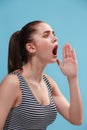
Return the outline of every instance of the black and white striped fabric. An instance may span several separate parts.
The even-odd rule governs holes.
[[[50,100],[50,104],[46,106],[40,104],[32,93],[32,91],[30,90],[28,85],[24,79],[22,75],[17,72],[12,73],[17,75],[20,82],[20,85],[22,93],[22,101],[20,105],[16,107],[11,110],[8,116],[3,130],[46,130],[47,126],[52,123],[55,119],[57,114],[56,105],[55,107],[54,101],[52,97],[52,92],[50,84],[48,80],[45,75],[43,75],[43,79],[46,84],[46,85],[48,89]]]

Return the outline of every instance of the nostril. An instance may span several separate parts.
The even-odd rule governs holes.
[[[54,42],[58,41],[57,40],[57,37],[54,37]]]
[[[57,41],[58,39],[54,34],[51,38],[52,43],[58,42]]]

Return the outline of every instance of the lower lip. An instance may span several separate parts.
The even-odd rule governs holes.
[[[55,57],[57,57],[57,53],[56,55],[52,55]]]

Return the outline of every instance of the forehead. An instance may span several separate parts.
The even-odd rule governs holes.
[[[36,28],[37,28],[37,32],[39,33],[43,33],[47,31],[53,31],[53,30],[50,25],[49,25],[46,23],[41,23],[39,24],[38,24]]]

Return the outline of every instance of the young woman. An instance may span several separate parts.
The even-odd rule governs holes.
[[[77,71],[78,67],[75,52],[72,48],[69,43],[66,43],[64,47],[63,48],[63,62],[60,62],[57,58],[57,52],[58,46],[57,39],[55,36],[53,29],[46,23],[42,21],[33,21],[24,26],[21,30],[16,32],[12,35],[9,43],[8,64],[8,75],[5,77],[0,85],[0,130],[41,130],[46,130],[47,126],[53,122],[56,118],[57,112],[58,112],[67,120],[73,124],[78,125],[82,124],[82,104],[80,92],[78,82],[78,76]],[[60,91],[58,86],[52,78],[44,73],[44,69],[48,63],[55,63],[53,62],[57,62],[58,65],[63,73],[67,78],[69,84],[70,94],[70,103],[69,103]]]

